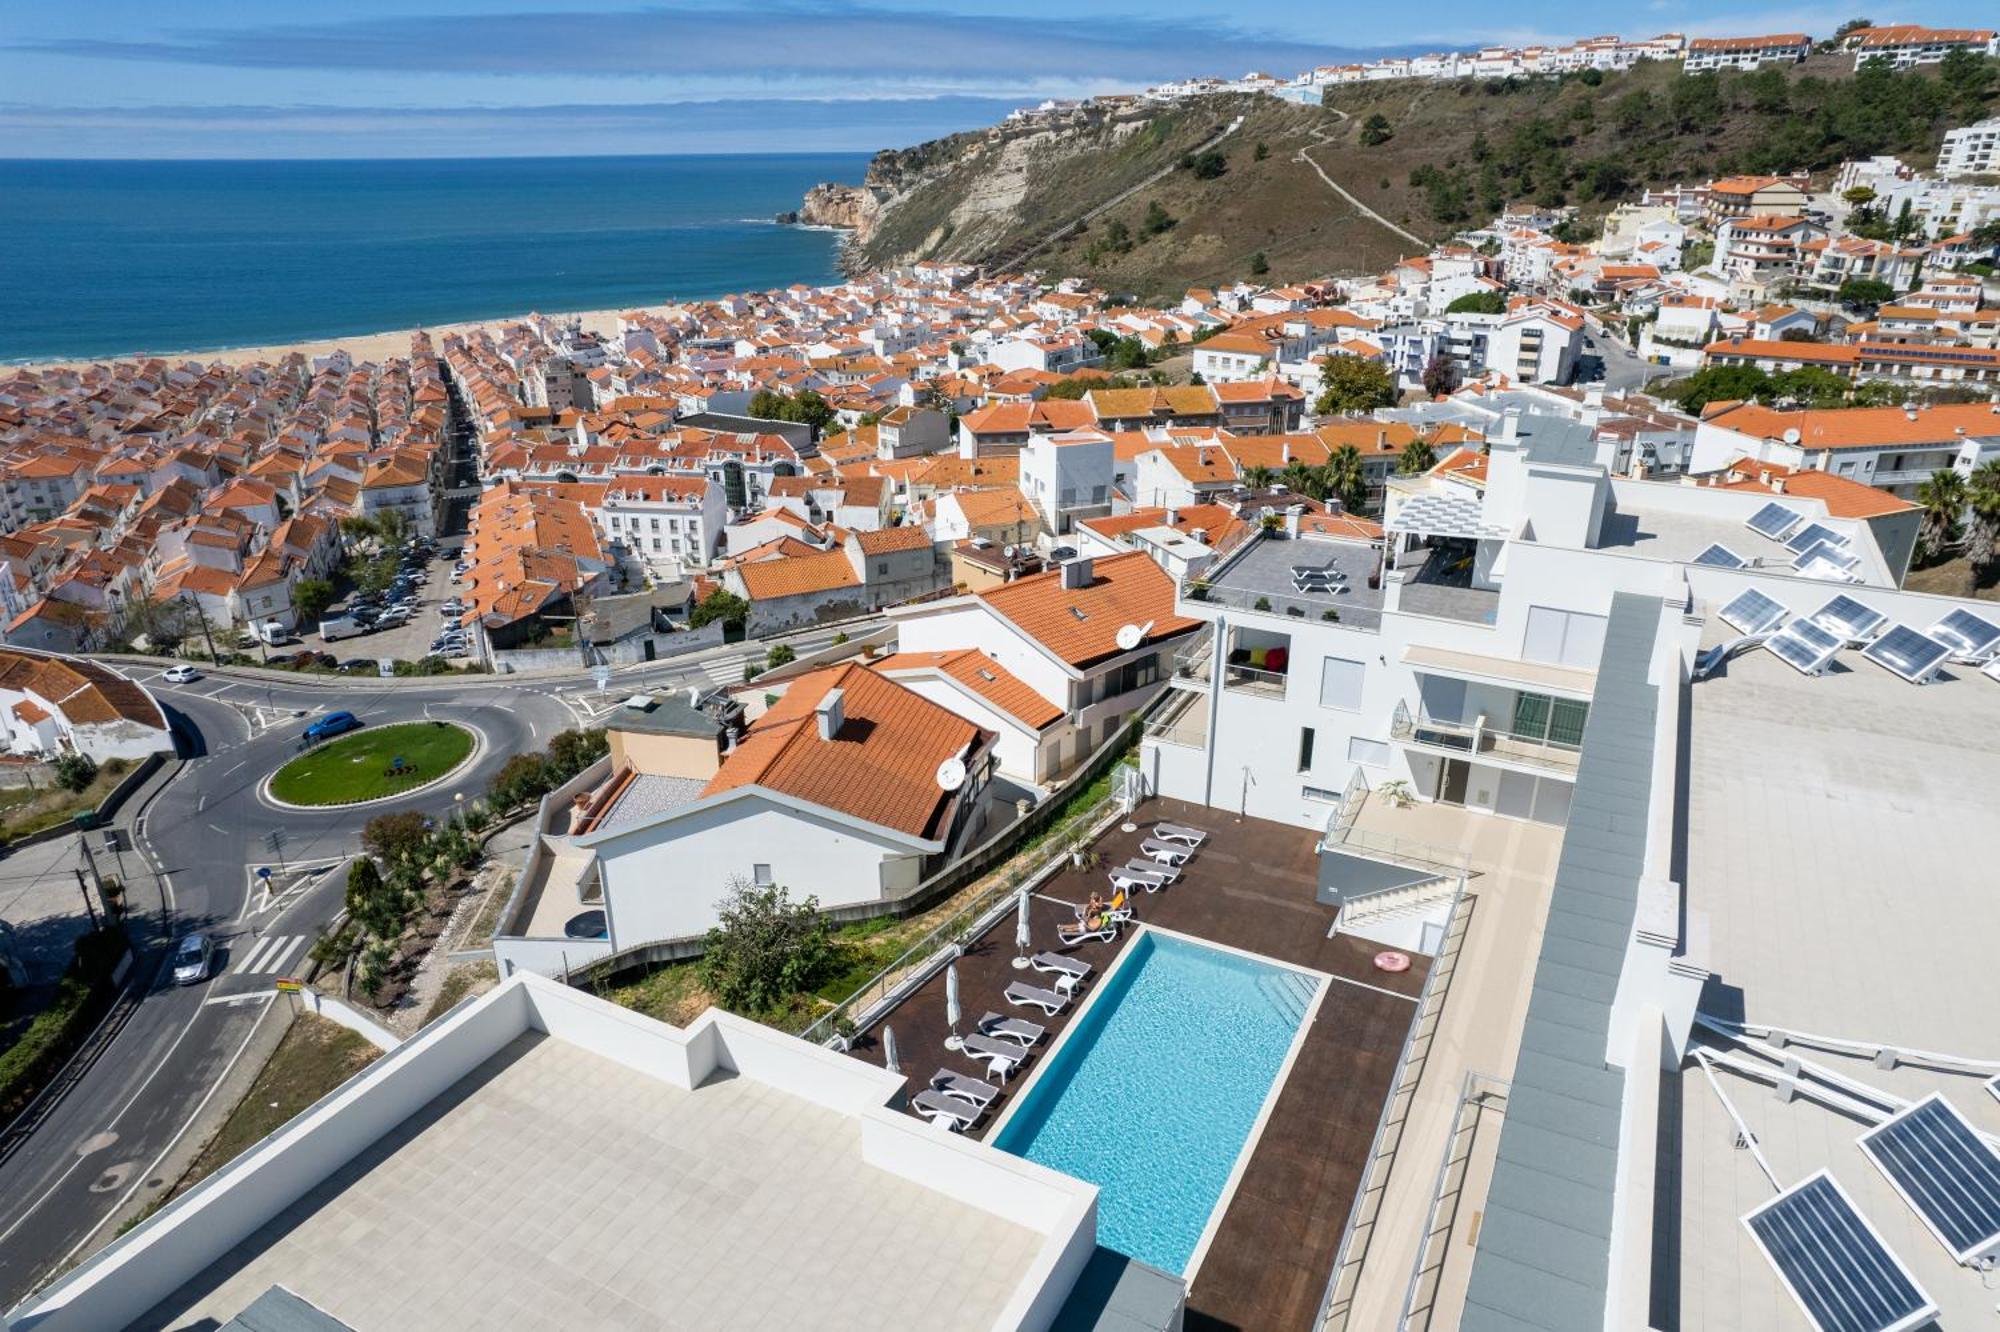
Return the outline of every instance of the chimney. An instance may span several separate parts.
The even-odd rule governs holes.
[[[976,438],[961,426],[959,434],[958,456],[964,461],[975,461],[978,455],[978,450]]]
[[[1179,511],[1177,507],[1170,505],[1165,507],[1164,523],[1170,527],[1176,526],[1179,518]]]
[[[835,739],[844,722],[844,690],[834,687],[826,693],[817,705],[816,714],[818,732],[820,740],[829,741]]]
[[[1086,587],[1091,583],[1093,560],[1087,556],[1069,560],[1061,565],[1061,587],[1066,590],[1074,590]]]
[[[1501,437],[1501,442],[1512,443],[1518,440],[1521,414],[1519,408],[1507,408],[1503,414]]]

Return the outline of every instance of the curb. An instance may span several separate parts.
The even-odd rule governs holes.
[[[481,758],[489,747],[483,730],[468,722],[438,719],[435,724],[454,726],[471,733],[473,746],[460,761],[444,773],[415,787],[391,794],[362,800],[313,804],[295,804],[276,797],[270,790],[271,784],[277,774],[294,759],[263,778],[256,789],[257,799],[266,806],[280,811],[308,813],[336,810],[352,810],[402,801],[449,782],[454,776]],[[426,723],[397,722],[392,725],[421,725]]]

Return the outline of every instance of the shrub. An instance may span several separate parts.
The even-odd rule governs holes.
[[[97,776],[98,765],[89,755],[71,751],[62,755],[54,761],[53,767],[55,778],[58,784],[72,793],[82,793]]]
[[[833,956],[827,923],[819,914],[815,896],[794,903],[781,885],[758,887],[739,877],[730,880],[729,892],[720,905],[720,921],[706,936],[700,969],[704,980],[725,1008],[754,1012],[773,1008],[793,994],[811,989],[820,981]]]
[[[558,785],[581,772],[609,752],[608,735],[600,728],[583,730],[571,729],[560,732],[551,738],[548,748],[548,766],[551,787]]]
[[[416,810],[377,815],[368,820],[361,833],[362,847],[368,854],[385,863],[392,865],[422,857],[430,836],[430,820]]]
[[[507,808],[538,799],[560,783],[552,780],[548,762],[541,754],[518,754],[509,758],[493,779],[489,787],[489,796],[495,808]]]
[[[766,661],[766,669],[775,669],[790,664],[796,660],[797,654],[792,645],[780,643],[772,646],[767,652]]]

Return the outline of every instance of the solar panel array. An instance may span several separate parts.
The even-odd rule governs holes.
[[[1742,1218],[1745,1225],[1813,1325],[1824,1332],[1905,1332],[1936,1316],[1936,1306],[1830,1176],[1823,1170]]]
[[[2000,627],[1973,612],[1960,608],[1950,612],[1927,631],[1929,636],[1946,645],[1956,658],[1972,662],[1982,661],[2000,650]]]
[[[1786,619],[1790,612],[1779,602],[1754,587],[1740,593],[1720,610],[1719,614],[1722,619],[1746,635],[1755,635],[1765,633],[1775,628]]]
[[[1765,646],[1788,664],[1808,675],[1818,675],[1839,651],[1843,641],[1808,620],[1794,619],[1765,642]]]
[[[1933,676],[1949,655],[1949,648],[1908,626],[1898,624],[1892,626],[1864,649],[1864,656],[1912,683],[1925,683]]]
[[[1865,640],[1888,621],[1885,615],[1843,594],[1834,597],[1809,617],[1818,625],[1850,642]]]
[[[1748,568],[1748,561],[1726,546],[1720,543],[1714,543],[1695,556],[1692,563],[1700,565],[1732,569]]]
[[[1856,583],[1861,580],[1850,571],[1850,564],[1827,558],[1816,556],[1798,563],[1797,572],[1803,577],[1819,581]]]
[[[1860,558],[1844,545],[1821,540],[1808,548],[1797,557],[1801,565],[1820,560],[1828,561],[1844,570],[1851,569],[1860,563]]]
[[[1745,522],[1752,530],[1774,541],[1782,541],[1786,535],[1804,520],[1804,515],[1799,511],[1777,502],[1773,501],[1765,504]]]
[[[1841,548],[1847,546],[1847,541],[1839,532],[1820,523],[1812,523],[1795,532],[1785,543],[1787,549],[1801,555],[1823,541]]]
[[[1953,1256],[1962,1264],[2000,1246],[2000,1156],[1947,1100],[1934,1094],[1859,1137],[1859,1144]]]

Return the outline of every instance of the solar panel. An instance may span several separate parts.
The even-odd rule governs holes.
[[[1859,1145],[1958,1262],[1964,1264],[2000,1247],[2000,1156],[1947,1100],[1936,1093],[1860,1136]]]
[[[1849,570],[1859,564],[1859,557],[1844,546],[1821,540],[1798,555],[1797,562],[1801,566],[1818,561],[1828,562],[1844,570]]]
[[[1749,562],[1722,543],[1715,543],[1707,547],[1692,560],[1693,564],[1733,569],[1746,568]]]
[[[1799,511],[1772,500],[1746,520],[1746,525],[1760,534],[1775,541],[1782,541],[1787,533],[1804,521],[1804,515]]]
[[[1820,523],[1811,523],[1795,532],[1785,543],[1787,549],[1797,553],[1808,551],[1815,545],[1823,541],[1839,546],[1845,546],[1848,542],[1840,533]]]
[[[1837,653],[1842,644],[1838,638],[1809,621],[1794,619],[1766,641],[1765,646],[1794,668],[1808,675],[1818,675]]]
[[[1810,617],[1814,623],[1849,642],[1865,641],[1888,620],[1885,615],[1843,594],[1834,597]]]
[[[1850,571],[1848,567],[1831,559],[1816,557],[1800,564],[1795,571],[1801,576],[1813,580],[1846,583],[1857,583],[1861,580]]]
[[[1753,635],[1765,633],[1777,627],[1789,614],[1788,608],[1754,587],[1742,592],[1719,611],[1720,617],[1746,635]]]
[[[1741,1219],[1813,1326],[1823,1332],[1908,1332],[1938,1315],[1937,1307],[1826,1170],[1822,1170]]]
[[[1927,631],[1930,637],[1946,645],[1956,659],[1969,662],[1983,661],[2000,649],[2000,627],[1972,612],[1959,608],[1950,612]]]
[[[1863,651],[1864,656],[1912,683],[1927,683],[1950,654],[1944,645],[1905,625],[1898,624],[1892,626]]]

